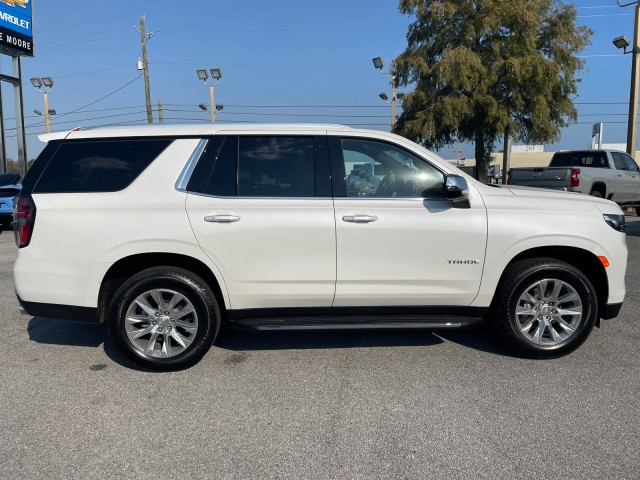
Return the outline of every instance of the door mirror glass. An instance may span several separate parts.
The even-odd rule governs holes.
[[[447,175],[445,181],[445,192],[446,198],[452,201],[456,207],[463,208],[469,208],[468,193],[468,185],[465,179],[461,176],[451,174],[453,175]]]

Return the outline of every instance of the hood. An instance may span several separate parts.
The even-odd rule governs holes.
[[[580,193],[558,190],[531,187],[510,185],[500,187],[502,189],[507,190],[514,195],[524,198],[528,198],[532,201],[539,199],[575,202],[585,202],[596,205],[601,210],[607,210],[611,213],[615,213],[620,207],[613,201]],[[615,211],[610,209],[615,206]]]

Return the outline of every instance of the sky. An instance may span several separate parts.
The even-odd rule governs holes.
[[[151,95],[156,123],[158,100],[163,102],[165,123],[209,122],[209,115],[198,108],[199,103],[209,104],[209,89],[196,75],[197,68],[221,68],[223,78],[215,88],[215,102],[225,106],[215,119],[221,122],[278,122],[333,123],[390,131],[391,107],[379,98],[380,91],[390,94],[389,76],[373,68],[372,57],[383,56],[387,65],[406,48],[406,31],[413,18],[398,13],[398,0],[245,0],[241,2],[228,0],[110,0],[31,0],[34,13],[33,22],[35,57],[22,57],[23,89],[28,158],[35,158],[45,145],[36,136],[44,131],[44,120],[32,111],[43,110],[43,95],[31,85],[29,78],[51,76],[55,82],[49,97],[49,108],[57,110],[52,119],[52,131],[103,125],[146,123],[144,83],[135,64],[141,54],[140,34],[135,28],[144,12],[147,32],[153,34],[148,43]],[[545,150],[584,148],[591,143],[592,123],[603,122],[605,143],[625,143],[632,58],[613,47],[611,40],[620,35],[633,36],[634,7],[619,8],[613,0],[577,0],[578,22],[593,29],[592,44],[582,54],[587,62],[575,101],[579,114],[578,123],[563,130],[560,143],[545,146]],[[8,158],[17,158],[13,87],[3,82],[4,115]],[[0,73],[11,74],[11,58],[0,54]],[[456,145],[439,151],[444,158],[456,158]],[[461,155],[473,158],[473,145],[463,143]]]

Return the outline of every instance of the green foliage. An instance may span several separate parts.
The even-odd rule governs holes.
[[[398,85],[415,84],[415,91],[405,96],[403,112],[396,124],[395,132],[432,148],[440,148],[458,141],[471,141],[475,143],[478,177],[484,179],[486,160],[508,124],[513,138],[529,143],[541,143],[558,141],[560,129],[578,117],[572,100],[576,93],[579,80],[576,75],[584,66],[584,61],[575,56],[589,45],[590,28],[575,26],[576,11],[573,5],[554,0],[400,0],[399,11],[416,18],[407,31],[408,47],[394,62]]]
[[[19,162],[10,158],[7,158],[7,173],[20,173],[20,169]],[[35,161],[35,159],[32,159],[27,162],[27,171],[29,170]]]

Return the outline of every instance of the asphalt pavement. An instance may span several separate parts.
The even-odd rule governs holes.
[[[619,318],[607,321],[572,355],[556,360],[538,361],[515,358],[482,330],[456,331],[412,331],[257,333],[223,330],[215,346],[198,365],[180,373],[151,373],[138,370],[124,360],[107,340],[106,328],[19,315],[10,272],[17,252],[11,232],[0,233],[0,479],[346,479],[640,479],[640,318],[640,218],[628,217],[629,266],[627,276],[627,297]]]

